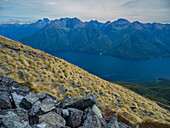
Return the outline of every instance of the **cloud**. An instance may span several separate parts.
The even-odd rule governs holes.
[[[126,2],[121,6],[127,7],[131,7],[134,6],[139,3],[140,3],[141,0],[130,0]]]
[[[166,21],[170,21],[170,1],[168,0],[26,0],[28,1],[22,0],[0,0],[0,16],[14,16],[19,17],[36,18],[40,18],[47,17],[53,19],[64,17],[77,17],[83,20],[87,20],[96,19],[104,22],[108,20],[112,21],[117,19],[120,18],[125,18],[131,21],[138,20],[142,22]]]

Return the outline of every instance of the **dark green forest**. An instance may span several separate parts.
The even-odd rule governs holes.
[[[113,82],[119,84],[134,91],[139,94],[144,96],[148,98],[159,102],[167,105],[170,105],[170,79],[162,78],[158,78],[158,81],[156,82],[127,82],[119,81]]]

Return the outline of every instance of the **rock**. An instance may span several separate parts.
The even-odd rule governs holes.
[[[118,103],[114,103],[116,108],[122,107],[124,106]]]
[[[12,108],[11,102],[9,98],[9,93],[8,92],[4,92],[0,91],[0,109],[7,109]]]
[[[109,109],[105,109],[104,111],[106,111],[102,113],[103,118],[108,122],[111,120],[117,119],[117,113],[116,112]]]
[[[66,122],[63,117],[62,117],[56,113],[54,112],[50,112],[46,114],[39,117],[39,123],[42,124],[42,123],[46,125],[46,128],[64,128],[66,124]]]
[[[3,116],[1,117],[8,115],[8,112],[12,113],[11,112],[15,114],[20,117],[20,120],[28,122],[29,120],[28,114],[27,110],[26,110],[22,108],[17,108],[15,109],[11,109],[1,110],[0,112],[0,116]]]
[[[3,125],[7,127],[8,128],[31,128],[28,122],[25,121],[21,119],[18,115],[11,111],[9,111],[8,114],[3,117],[2,120]]]
[[[47,95],[44,93],[37,93],[36,95],[38,96],[40,100],[41,100],[45,99]]]
[[[70,90],[64,87],[65,86],[61,86],[58,88],[64,92],[68,91]]]
[[[0,74],[0,82],[1,82],[4,76],[2,75],[4,74]]]
[[[95,128],[92,126],[79,126],[81,127],[77,127],[80,128]]]
[[[66,128],[70,128],[72,127],[66,126],[64,127]]]
[[[8,89],[9,88],[4,87],[0,87],[0,91],[6,91],[7,93]]]
[[[38,113],[40,109],[41,103],[40,101],[36,101],[33,105],[30,111],[30,115],[33,116],[34,116]]]
[[[34,93],[30,93],[28,94],[22,99],[22,103],[26,109],[30,109],[35,102],[39,100],[39,99]]]
[[[108,109],[111,107],[107,106],[105,107]]]
[[[75,101],[65,105],[64,108],[68,107],[80,109],[82,110],[95,104],[96,104],[97,100],[96,102],[96,96],[93,94],[89,94],[91,95],[88,95],[79,99]]]
[[[61,116],[62,110],[62,108],[55,108],[54,111]]]
[[[120,127],[119,126],[119,125],[116,119],[112,120],[108,123],[108,124],[103,127],[105,128],[122,128]]]
[[[18,94],[19,95],[25,96],[29,93],[30,89],[22,86],[18,83],[14,83],[13,84],[10,88],[11,93],[15,93],[14,92]],[[15,86],[13,85],[15,84]]]
[[[104,118],[100,118],[100,120],[103,128],[107,123],[106,120]]]
[[[66,109],[62,109],[62,113],[63,117],[68,117],[69,115],[69,111]]]
[[[20,79],[24,77],[25,76],[23,72],[21,71],[16,72],[18,73]]]
[[[17,94],[25,96],[30,90],[31,89],[21,86],[21,84],[20,84],[12,79],[13,78],[5,77],[1,76],[0,88],[7,88],[8,92],[12,92],[10,93],[16,92]]]
[[[133,111],[138,108],[134,107],[130,107],[132,110]]]
[[[103,128],[101,127],[108,128],[132,128],[127,125],[121,122],[117,122],[117,114],[109,109],[107,109],[107,114],[101,113],[99,108],[95,105],[97,101],[96,100],[96,96],[93,94],[88,95],[79,99],[73,102],[70,96],[63,97],[65,98],[58,102],[55,97],[44,93],[40,93],[34,94],[30,92],[30,89],[23,87],[12,79],[7,77],[3,77],[3,75],[0,75],[0,128]],[[120,99],[118,102],[121,102]]]
[[[118,100],[116,101],[121,102],[121,99],[117,97],[115,98]]]
[[[19,122],[19,116],[18,116],[15,114],[11,112],[8,113],[11,115],[8,115],[2,119],[2,121],[3,125],[7,127],[8,128],[24,128],[23,124]]]
[[[69,126],[73,128],[80,126],[83,116],[83,111],[73,108],[66,108],[68,109],[70,114],[69,117],[66,118],[67,124]]]
[[[86,95],[90,94],[88,93],[90,92],[85,92]]]
[[[121,122],[118,122],[120,128],[132,128],[132,127],[125,124]],[[135,127],[137,128],[137,126]]]
[[[15,81],[11,78],[7,77],[3,77],[1,76],[0,88],[1,87],[8,87]]]
[[[90,110],[91,111],[87,110],[87,112],[85,109],[85,115],[86,115],[83,125],[84,126],[89,128],[89,126],[93,128],[102,128],[102,123],[101,123],[99,118],[98,117],[94,112]]]
[[[47,98],[43,100],[41,106],[40,105],[41,110],[45,113],[50,111],[54,109],[55,107],[54,100],[50,98]]]
[[[47,125],[43,123],[39,124],[38,124],[34,127],[37,128],[47,128]]]
[[[18,108],[13,111],[13,112],[17,114],[20,118],[20,120],[27,121],[29,121],[28,113],[25,109],[21,108]]]
[[[48,98],[50,98],[56,101],[58,99],[56,97],[52,96],[53,95],[46,94]]]
[[[92,110],[99,118],[103,118],[101,112],[101,110],[95,105],[92,106]]]
[[[58,102],[55,106],[57,107],[61,107],[61,108],[66,105],[70,103],[72,103],[72,98],[69,96],[65,96],[63,99]]]
[[[24,97],[15,93],[11,93],[12,98],[16,107],[19,108],[23,107],[22,106],[21,102]]]

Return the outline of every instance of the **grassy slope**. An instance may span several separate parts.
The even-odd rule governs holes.
[[[128,89],[119,85],[103,80],[98,77],[94,75],[90,74],[82,69],[56,57],[54,57],[39,50],[31,48],[31,47],[23,45],[21,43],[10,40],[1,36],[0,37],[0,73],[5,74],[10,77],[21,83],[28,81],[32,84],[31,88],[36,91],[41,92],[45,92],[58,97],[58,100],[62,98],[65,95],[70,95],[75,98],[75,99],[86,95],[85,92],[93,92],[97,97],[100,102],[106,106],[108,106],[112,109],[130,120],[134,123],[139,122],[146,120],[158,121],[162,123],[170,124],[170,112],[161,108],[154,102],[148,99],[143,97]],[[118,103],[115,97],[116,96],[123,100],[119,103],[124,106],[119,109],[114,107],[114,103]],[[69,89],[69,91],[65,93],[58,88],[62,86]],[[25,75],[23,78],[19,78],[18,71],[22,71]],[[133,111],[130,107],[136,107],[137,109]],[[104,94],[104,96],[100,96],[99,94]],[[152,114],[152,117],[148,116]]]

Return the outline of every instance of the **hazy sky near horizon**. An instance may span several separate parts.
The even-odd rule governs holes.
[[[88,21],[93,19],[94,20],[98,20],[103,22],[108,21],[108,20],[113,21],[119,18],[125,18],[131,21],[135,21],[137,20],[143,22],[170,22],[170,0],[0,0],[0,15],[1,17],[5,16],[12,17],[21,17],[33,19],[38,19],[46,17],[51,19],[55,19],[63,17],[77,17],[81,19],[82,20]]]

